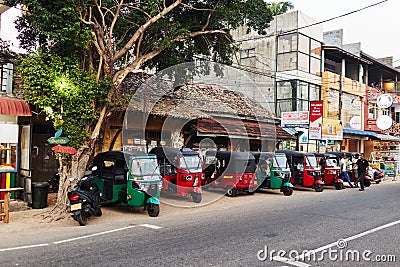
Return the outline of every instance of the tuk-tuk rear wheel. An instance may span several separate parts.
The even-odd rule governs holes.
[[[293,191],[293,188],[286,186],[282,188],[282,193],[283,191],[284,196],[288,196],[292,195]]]
[[[235,189],[232,187],[228,187],[227,190],[226,195],[229,197],[235,197],[236,195],[236,189]]]
[[[315,191],[318,192],[322,192],[324,188],[323,189],[323,184],[316,184],[314,187]]]
[[[158,204],[149,204],[147,211],[148,209],[148,215],[151,217],[157,217],[159,215],[160,209]]]
[[[192,193],[192,199],[194,203],[200,203],[202,199],[202,194],[198,193]]]
[[[335,184],[335,188],[336,190],[340,190],[344,188],[344,187],[343,183],[338,183],[340,182],[336,183]]]

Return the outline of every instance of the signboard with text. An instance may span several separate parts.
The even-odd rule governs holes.
[[[308,129],[309,123],[309,112],[307,111],[295,111],[291,112],[282,112],[281,119],[281,127],[289,127],[287,128],[294,127],[307,127]]]
[[[309,127],[309,139],[312,140],[321,140],[322,136],[323,106],[323,101],[310,101],[310,106]]]
[[[322,129],[322,137],[323,139],[334,140],[343,140],[343,130],[342,123],[340,120],[330,119],[325,118],[323,122]]]

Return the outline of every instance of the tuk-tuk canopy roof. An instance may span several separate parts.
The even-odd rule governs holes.
[[[105,158],[121,159],[124,160],[129,158],[133,156],[146,156],[150,155],[146,153],[141,151],[128,151],[116,150],[112,150],[114,151],[110,151],[102,152],[97,154],[94,159],[94,163],[101,161]]]
[[[331,154],[339,158],[342,158],[344,154],[345,156],[346,154],[346,158],[358,158],[360,154],[361,153],[355,152],[328,152]]]
[[[273,152],[251,152],[255,158],[255,159],[257,163],[261,160],[259,159],[265,160],[269,158],[272,158],[273,157],[275,153]]]
[[[193,151],[189,149],[185,149],[181,150],[177,148],[169,147],[153,147],[155,148],[151,149],[149,153],[151,154],[155,154],[159,159],[162,158],[168,158],[172,159],[176,157],[180,154],[184,156],[198,156],[199,154],[195,151]]]
[[[310,156],[314,156],[316,155],[312,153],[308,153],[296,151],[288,150],[279,150],[274,153],[283,153],[288,157],[299,157]]]
[[[249,152],[239,152],[221,151],[216,151],[216,153],[214,154],[217,159],[234,160],[240,161],[255,160],[255,158],[253,154]]]

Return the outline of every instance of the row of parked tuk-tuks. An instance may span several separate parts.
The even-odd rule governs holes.
[[[111,151],[100,153],[95,156],[91,173],[84,177],[86,187],[79,188],[82,183],[68,193],[71,206],[71,213],[74,219],[78,221],[80,225],[85,225],[88,217],[92,215],[101,216],[100,203],[104,201],[134,207],[142,207],[148,212],[149,216],[156,217],[160,213],[159,201],[161,190],[179,196],[189,197],[196,203],[200,203],[202,199],[202,189],[221,188],[227,196],[233,197],[238,194],[244,192],[251,194],[263,189],[278,189],[286,196],[292,195],[294,187],[301,187],[312,188],[318,192],[323,192],[324,186],[331,185],[339,190],[344,188],[340,167],[340,160],[345,153],[350,163],[358,157],[358,153],[341,152],[323,153],[304,153],[295,151],[283,150],[272,152],[243,152],[207,151],[202,158],[198,152],[187,149],[180,149],[169,147],[155,147],[149,153],[121,151]],[[366,175],[364,184],[368,187],[375,178],[375,182],[379,183],[383,175]],[[348,171],[351,181],[356,182],[356,174],[354,169]]]

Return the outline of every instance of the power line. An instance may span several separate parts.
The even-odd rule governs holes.
[[[296,28],[282,33],[286,33],[299,30],[305,28],[311,27],[319,24],[333,20],[356,13],[369,8],[376,6],[388,1],[389,0],[384,0],[377,3],[373,4],[370,5],[353,11],[337,16],[321,21],[308,25]]]

